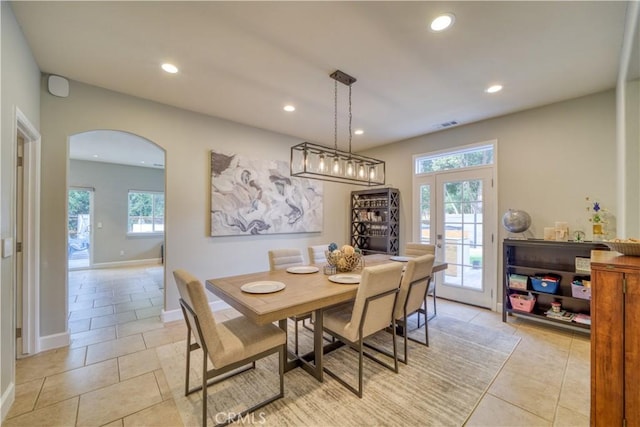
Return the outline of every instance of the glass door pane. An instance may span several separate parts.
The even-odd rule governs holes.
[[[431,210],[432,201],[431,203],[431,184],[421,184],[419,187],[419,215],[420,219],[419,242],[425,244],[432,244],[433,240],[431,225],[432,221]]]
[[[91,215],[92,191],[85,189],[70,189],[68,192],[68,265],[69,269],[88,267],[91,265],[90,258],[91,236]]]

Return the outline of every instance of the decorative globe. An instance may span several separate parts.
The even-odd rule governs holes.
[[[524,232],[530,228],[531,224],[531,217],[527,212],[520,210],[513,209],[509,209],[502,217],[502,221],[503,225],[507,231],[514,233],[520,233]]]

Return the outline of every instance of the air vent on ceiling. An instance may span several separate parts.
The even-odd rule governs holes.
[[[460,123],[454,120],[450,120],[452,121],[445,122],[438,124],[434,125],[434,128],[439,129],[444,129],[455,126],[459,124]]]
[[[163,168],[164,166],[163,164],[155,163],[153,165],[154,167],[158,167]]]

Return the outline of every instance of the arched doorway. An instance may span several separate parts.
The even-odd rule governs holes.
[[[119,324],[158,315],[164,305],[164,231],[165,151],[152,142],[135,134],[114,130],[94,130],[73,135],[69,139],[67,224],[68,240],[68,265],[69,325],[72,345],[97,330],[107,333],[110,327],[115,331]]]

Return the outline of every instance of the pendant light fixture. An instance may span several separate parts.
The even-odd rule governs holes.
[[[299,177],[366,186],[385,185],[385,162],[380,160],[352,153],[352,111],[351,86],[357,79],[339,70],[329,75],[334,81],[334,147],[332,148],[308,142],[304,142],[291,147],[290,166],[290,175]],[[348,142],[348,151],[339,150],[337,144],[338,138],[337,123],[338,81],[348,87],[348,129],[349,133]]]

